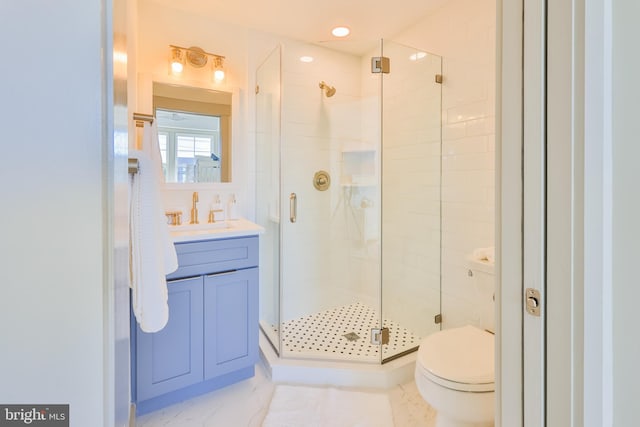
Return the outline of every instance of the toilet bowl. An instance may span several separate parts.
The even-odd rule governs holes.
[[[415,376],[416,385],[423,399],[437,411],[436,427],[488,427],[494,425],[495,380],[494,369],[494,335],[471,325],[449,329],[434,333],[421,341],[416,361]]]

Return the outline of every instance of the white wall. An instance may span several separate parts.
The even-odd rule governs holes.
[[[640,380],[638,365],[640,358],[640,342],[638,328],[637,302],[640,298],[640,291],[638,275],[638,243],[640,239],[640,227],[637,222],[640,217],[640,195],[638,187],[640,180],[640,170],[637,163],[640,158],[640,123],[637,116],[639,111],[640,87],[638,80],[640,73],[640,58],[637,54],[637,42],[640,38],[640,30],[636,22],[640,12],[640,2],[613,2],[613,219],[613,360],[613,426],[628,426],[637,424],[637,385]]]
[[[468,323],[486,324],[491,322],[485,314],[493,311],[477,304],[479,298],[492,307],[492,289],[479,288],[475,280],[469,278],[466,257],[476,248],[494,245],[494,121],[495,1],[453,0],[392,40],[443,55],[443,160],[442,164],[443,232],[442,288],[445,326],[450,327]],[[243,152],[245,163],[234,171],[234,183],[238,179],[241,206],[245,215],[254,212],[253,181],[255,177],[254,139],[255,129],[253,116],[255,108],[252,94],[256,66],[278,42],[285,42],[284,54],[298,60],[294,53],[300,47],[296,42],[261,33],[161,6],[150,0],[140,0],[138,69],[144,85],[153,80],[213,88],[207,76],[187,72],[179,81],[167,75],[168,44],[193,45],[227,56],[232,78],[225,85],[229,88],[241,87],[246,93]],[[315,61],[306,73],[283,74],[283,82],[292,86],[285,93],[283,120],[298,124],[291,134],[283,133],[284,141],[291,141],[304,133],[305,111],[322,115],[321,108],[335,108],[349,86],[342,82],[350,73],[338,72]],[[165,192],[168,205],[189,206],[191,190]],[[339,88],[336,97],[322,100],[317,84],[321,79]],[[150,89],[139,89],[139,109],[149,108]],[[302,90],[302,84],[314,91],[307,106],[296,91]],[[350,137],[365,143],[370,134],[354,127]],[[326,110],[324,120],[344,117],[345,107],[339,107],[333,112]],[[372,271],[370,262],[360,265],[360,271]],[[200,194],[204,200],[221,190]],[[297,140],[294,149],[300,151],[303,145]],[[367,105],[356,106],[366,115]],[[333,136],[344,139],[332,127]],[[347,259],[335,251],[335,259]],[[342,271],[332,277],[345,277]],[[313,164],[308,167],[318,169],[321,165]],[[342,228],[343,235],[353,232]],[[339,195],[333,194],[334,201],[339,200]]]
[[[493,313],[492,290],[480,287],[478,282],[469,278],[466,258],[476,248],[494,246],[495,198],[494,166],[495,140],[494,120],[495,100],[495,0],[452,0],[392,40],[435,53],[443,57],[442,127],[442,302],[443,326],[447,328],[471,323],[486,327],[494,320],[488,318],[487,313]]]
[[[0,301],[0,335],[3,341],[0,356],[0,403],[70,403],[71,426],[103,425],[108,417],[104,410],[104,317],[106,289],[105,254],[109,247],[105,237],[105,223],[109,220],[103,176],[106,165],[106,92],[111,90],[111,78],[105,71],[104,56],[110,42],[102,33],[108,19],[103,14],[102,6],[110,10],[110,2],[88,0],[83,2],[63,1],[54,3],[30,1],[0,3],[0,39],[4,40],[3,49],[8,60],[0,71],[1,114],[3,126],[3,164],[0,170],[0,198],[3,207],[0,214],[0,283],[2,290]]]
[[[138,83],[136,112],[152,114],[152,81],[224,91],[233,93],[232,122],[232,142],[233,146],[232,169],[232,183],[184,185],[173,185],[164,192],[165,209],[183,208],[183,220],[188,220],[192,191],[200,191],[200,220],[205,220],[210,205],[217,193],[224,202],[231,193],[236,194],[240,216],[251,217],[254,210],[254,201],[251,192],[254,186],[249,180],[254,168],[252,161],[254,140],[248,136],[247,118],[254,116],[254,110],[249,111],[247,102],[248,96],[247,75],[255,70],[248,70],[248,29],[231,24],[219,22],[211,18],[168,7],[149,0],[139,0],[137,61]],[[197,46],[208,52],[224,56],[225,80],[220,83],[213,82],[209,65],[199,69],[186,65],[182,77],[170,76],[168,72],[169,45],[188,47]]]

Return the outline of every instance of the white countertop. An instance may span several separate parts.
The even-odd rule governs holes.
[[[169,226],[171,237],[174,243],[226,238],[247,236],[260,234],[264,232],[264,228],[246,219],[241,218],[236,220],[228,220],[211,224],[194,224],[196,225],[185,224],[178,226]]]

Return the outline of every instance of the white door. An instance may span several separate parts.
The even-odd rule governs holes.
[[[582,111],[584,104],[583,55],[584,1],[560,1],[524,0],[524,11],[523,180],[523,308],[534,302],[540,309],[539,315],[523,313],[523,426],[583,426],[583,349],[584,233],[583,227],[584,209],[584,122]],[[529,291],[540,293],[530,296]]]
[[[546,0],[524,0],[524,11],[523,112],[524,118],[523,131],[523,293],[523,418],[525,427],[545,426],[545,386],[546,368],[545,364],[546,298],[546,194],[547,188],[546,165],[547,156],[546,113]]]
[[[498,45],[497,49],[496,140],[496,185],[497,203],[496,210],[497,274],[496,305],[498,309],[496,316],[497,331],[496,338],[496,427],[515,427],[523,425],[523,311],[522,307],[523,277],[523,175],[522,171],[523,157],[523,1],[497,0],[497,33]]]
[[[608,0],[508,1],[497,2],[501,25],[499,114],[500,214],[500,332],[498,338],[498,426],[612,426],[611,292],[612,166],[612,73],[612,2]],[[524,310],[527,287],[540,290],[541,317],[529,315]]]
[[[545,167],[546,155],[546,81],[546,34],[545,30],[546,2],[542,0],[498,1],[498,15],[500,44],[499,48],[497,128],[499,149],[497,159],[499,204],[497,208],[499,228],[499,285],[497,294],[499,327],[497,338],[497,399],[496,426],[545,426],[545,299],[546,173]],[[539,292],[537,298],[540,316],[528,314],[525,310],[525,292],[528,287]]]

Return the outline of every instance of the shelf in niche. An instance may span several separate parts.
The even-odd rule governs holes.
[[[371,187],[375,187],[378,185],[375,183],[341,183],[340,185],[343,187],[350,187],[355,188],[357,187],[362,188]]]
[[[368,175],[364,176],[360,175],[361,176],[351,176],[351,179],[343,179],[340,184],[343,187],[374,187],[378,185],[378,181],[376,175]]]
[[[350,143],[352,144],[347,144],[341,149],[342,153],[374,153],[377,151],[376,148],[368,144],[360,143]]]

